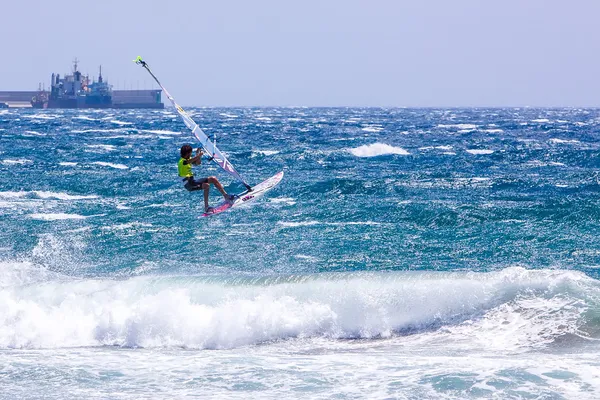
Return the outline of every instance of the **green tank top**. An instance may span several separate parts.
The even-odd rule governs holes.
[[[187,160],[181,157],[178,163],[178,173],[180,177],[192,177],[193,175],[192,170],[192,166],[190,163],[186,164],[183,162]]]

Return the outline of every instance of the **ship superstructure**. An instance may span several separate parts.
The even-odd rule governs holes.
[[[141,90],[112,90],[112,86],[102,75],[102,67],[100,66],[98,80],[90,79],[89,75],[83,75],[78,69],[78,61],[76,58],[73,62],[73,72],[62,76],[52,72],[50,90],[46,91],[39,88],[37,92],[0,92],[0,100],[15,105],[21,105],[25,102],[32,107],[37,108],[157,108],[161,109],[165,107],[161,100],[161,89]]]
[[[108,108],[112,106],[112,87],[102,79],[101,66],[99,77],[97,82],[90,82],[89,76],[84,76],[78,69],[78,60],[74,59],[73,73],[62,77],[58,74],[52,73],[50,93],[47,106],[49,108]]]

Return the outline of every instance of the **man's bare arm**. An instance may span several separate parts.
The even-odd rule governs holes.
[[[196,152],[196,156],[190,159],[190,162],[194,165],[199,165],[201,164],[201,160],[203,153],[201,149],[199,148],[197,148]]]

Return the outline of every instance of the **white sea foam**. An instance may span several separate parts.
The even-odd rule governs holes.
[[[466,152],[471,154],[478,155],[488,155],[494,153],[494,150],[486,149],[467,149]]]
[[[2,160],[2,163],[6,165],[22,165],[33,162],[32,160],[26,159],[6,159]]]
[[[259,154],[262,155],[267,156],[274,155],[279,153],[279,151],[275,150],[253,150],[252,153],[252,157],[254,157]]]
[[[88,217],[77,214],[59,213],[34,213],[27,216],[32,219],[51,221],[60,220],[77,219],[85,219]]]
[[[484,132],[491,133],[500,133],[504,132],[504,130],[496,128],[492,129],[485,129]]]
[[[92,164],[119,169],[128,169],[128,167],[126,165],[113,163],[96,161],[98,162],[92,162]]]
[[[317,221],[309,221],[291,222],[279,221],[278,224],[285,227],[294,227],[311,226],[318,225],[321,223]]]
[[[289,205],[293,205],[296,204],[296,199],[289,197],[280,197],[276,198],[270,198],[269,201],[273,203],[285,203]]]
[[[110,151],[116,151],[117,147],[113,145],[101,144],[89,144],[84,146],[89,149],[93,149],[89,151],[96,151],[98,150],[107,152]]]
[[[478,129],[478,125],[472,124],[438,124],[437,127],[440,128],[450,128],[457,129],[465,131],[470,131]]]
[[[74,116],[73,119],[85,120],[90,121],[98,121],[98,119],[93,118],[86,116]]]
[[[298,254],[294,256],[295,258],[312,262],[321,261],[316,257],[312,256],[303,254]]]
[[[55,119],[59,116],[55,115],[39,114],[34,114],[32,115],[25,115],[21,116],[24,118],[37,119],[42,119],[46,120]]]
[[[183,132],[179,132],[167,130],[142,130],[142,132],[150,133],[160,135],[181,135],[182,133]]]
[[[550,138],[549,141],[550,143],[561,144],[576,144],[581,143],[580,141],[573,139],[570,140],[568,139]]]
[[[122,128],[116,128],[112,129],[85,129],[81,130],[77,129],[69,131],[72,133],[109,133],[122,132],[126,132],[126,130]]]
[[[43,282],[52,279],[56,279],[60,277],[60,275],[56,273],[36,265],[29,261],[23,261],[11,262],[3,260],[5,261],[0,261],[0,269],[2,272],[0,275],[0,311],[7,305],[2,303],[4,299],[2,289],[8,287],[26,285],[35,282]]]
[[[67,166],[70,167],[78,165],[78,163],[76,162],[59,162],[59,165],[63,166]]]
[[[548,123],[552,122],[548,119],[544,118],[539,118],[541,119],[535,119],[531,120],[531,122],[538,123]]]
[[[112,120],[109,122],[119,125],[130,125],[134,124],[132,122],[128,122],[116,120]]]
[[[299,227],[320,225],[331,226],[344,226],[361,225],[370,226],[381,225],[381,222],[367,221],[357,221],[335,222],[323,222],[311,220],[312,221],[301,221],[297,222],[285,221],[279,221],[278,224],[285,227]]]
[[[419,150],[432,150],[434,149],[443,150],[447,151],[452,150],[453,147],[448,145],[444,145],[442,146],[430,146],[420,147]]]
[[[566,164],[559,162],[544,162],[536,160],[530,162],[528,162],[527,165],[535,167],[554,166],[566,166]]]
[[[99,197],[96,195],[70,195],[66,193],[59,192],[37,191],[33,191],[32,193],[41,198],[46,199],[72,200],[79,200],[96,199]]]
[[[375,133],[383,131],[383,128],[380,126],[376,126],[372,125],[374,126],[366,126],[361,129],[362,131]]]
[[[502,355],[508,352],[543,348],[562,335],[578,332],[585,306],[562,295],[568,291],[598,290],[593,280],[581,273],[570,271],[529,271],[518,267],[485,274],[424,272],[362,273],[276,277],[247,281],[233,278],[231,282],[189,277],[135,277],[125,280],[82,279],[44,282],[39,288],[12,286],[10,280],[21,281],[19,277],[2,277],[3,287],[0,292],[0,348],[48,348],[115,345],[137,347],[183,346],[187,348],[231,348],[281,339],[318,337],[330,339],[345,338],[390,338],[396,334],[424,332],[402,340],[405,349],[432,348],[452,342],[451,351],[458,353],[480,349]],[[316,261],[311,254],[297,254],[302,259]]]
[[[120,224],[109,226],[104,226],[100,229],[106,230],[113,231],[136,230],[141,228],[145,228],[152,227],[152,224],[135,221],[134,222],[124,223],[125,224]]]
[[[374,143],[369,145],[365,145],[355,148],[349,150],[352,154],[358,157],[373,157],[385,155],[409,155],[409,152],[400,147],[391,146],[387,144],[381,143]]]

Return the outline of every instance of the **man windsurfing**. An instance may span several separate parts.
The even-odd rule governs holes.
[[[223,196],[226,201],[233,202],[236,196],[227,194],[222,185],[216,177],[212,176],[203,178],[196,180],[193,175],[192,168],[193,165],[200,165],[203,153],[200,148],[196,149],[196,155],[192,157],[193,148],[190,144],[186,144],[181,147],[180,152],[181,157],[178,163],[178,173],[185,183],[184,186],[188,191],[204,190],[204,197],[205,213],[210,213],[214,211],[213,207],[209,207],[209,196],[210,184],[213,184]]]

